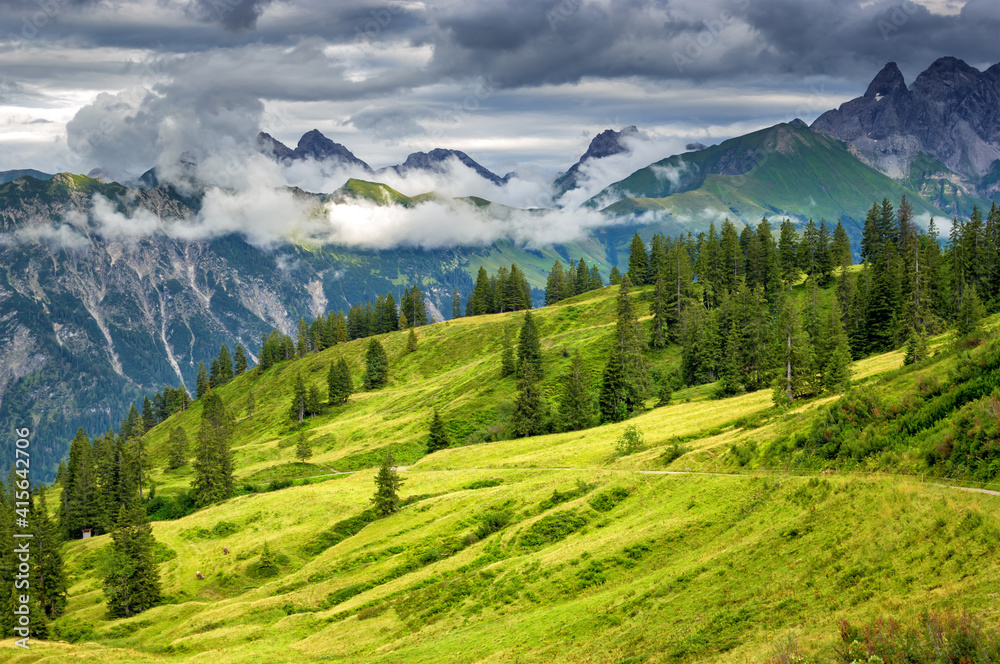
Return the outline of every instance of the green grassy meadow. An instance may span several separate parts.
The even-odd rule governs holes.
[[[71,542],[63,549],[71,584],[68,611],[54,623],[55,641],[33,643],[28,651],[0,642],[0,662],[520,662],[599,662],[611,664],[667,662],[765,662],[780,642],[793,638],[810,661],[834,662],[839,620],[866,621],[885,616],[914,622],[927,610],[966,609],[994,625],[1000,620],[1000,497],[887,473],[876,466],[824,475],[822,467],[741,467],[732,449],[753,441],[760,446],[808,426],[835,394],[776,411],[769,390],[713,401],[711,385],[679,390],[669,406],[650,409],[625,423],[514,440],[496,440],[496,427],[516,395],[513,378],[498,378],[504,327],[519,325],[523,313],[466,318],[418,328],[419,350],[405,354],[406,332],[382,335],[391,364],[389,385],[298,425],[288,418],[292,379],[298,373],[325,392],[326,371],[333,359],[347,358],[360,391],[365,339],[272,367],[261,375],[244,374],[218,389],[233,416],[237,484],[262,489],[274,479],[301,478],[290,488],[242,495],[177,520],[154,522],[165,603],[131,619],[107,621],[100,577],[109,536]],[[544,358],[544,394],[553,408],[572,353],[579,350],[597,382],[606,357],[617,289],[608,287],[537,310]],[[921,374],[947,375],[955,361],[944,336],[931,343],[941,354],[913,371],[901,371],[902,352],[873,357],[853,364],[854,383],[889,396],[905,394]],[[168,430],[180,425],[194,441],[201,413],[198,402],[148,434],[156,495],[175,496],[188,489],[191,465],[165,471]],[[402,467],[404,508],[379,521],[366,519],[376,466],[389,448]],[[426,456],[427,427],[433,407],[444,417],[454,447]],[[629,423],[643,431],[646,447],[621,457],[614,444]],[[315,454],[304,464],[293,456],[296,436],[308,435]],[[258,565],[265,542],[278,563],[278,573],[265,576]],[[677,348],[652,357],[654,368],[677,364]]]

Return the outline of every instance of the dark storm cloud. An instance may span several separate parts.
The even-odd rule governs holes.
[[[192,13],[200,20],[218,22],[228,30],[238,31],[243,30],[252,30],[256,27],[258,19],[266,7],[271,4],[274,0],[195,0],[191,7]]]

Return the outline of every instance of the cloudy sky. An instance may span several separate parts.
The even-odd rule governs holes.
[[[462,149],[493,171],[550,174],[569,167],[599,130],[635,124],[657,138],[663,151],[681,150],[685,142],[711,143],[796,116],[808,120],[862,92],[886,61],[897,61],[908,82],[940,55],[954,55],[981,69],[999,60],[1000,4],[995,0],[584,0],[355,0],[4,0],[0,6],[0,170],[19,168],[84,172],[100,166],[113,173],[139,173],[160,160],[203,156],[245,145],[262,128],[293,147],[303,132],[317,128],[375,167],[401,162],[409,152],[439,147]]]

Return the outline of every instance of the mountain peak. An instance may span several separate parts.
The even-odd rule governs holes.
[[[506,184],[507,178],[502,178],[479,164],[464,152],[458,150],[438,148],[434,148],[428,152],[416,152],[409,154],[403,164],[391,168],[401,175],[410,170],[422,170],[438,172],[443,172],[442,164],[448,160],[454,158],[484,178],[499,186]]]
[[[872,81],[864,95],[865,98],[871,98],[893,94],[899,92],[906,92],[906,86],[904,78],[895,62],[888,62]]]
[[[280,161],[294,158],[293,150],[289,148],[266,132],[260,131],[257,136],[256,140],[259,150],[268,156],[272,157]]]

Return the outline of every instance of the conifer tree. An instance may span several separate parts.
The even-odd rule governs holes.
[[[297,374],[293,384],[293,393],[289,411],[290,417],[297,422],[301,422],[305,419],[307,412],[306,406],[307,394],[307,390],[301,374]]]
[[[398,510],[401,502],[398,493],[399,489],[404,481],[398,474],[395,468],[392,452],[388,451],[384,457],[375,479],[376,491],[371,501],[377,514],[383,517],[390,515]]]
[[[400,312],[399,325],[400,329],[406,329],[411,327],[409,320],[404,312]]]
[[[630,299],[631,283],[627,274],[621,282],[617,305],[617,321],[611,351],[603,376],[600,399],[600,406],[602,422],[616,422],[621,421],[640,408],[650,388],[647,362],[642,353],[642,344],[634,307]]]
[[[60,526],[66,537],[70,539],[81,539],[83,528],[96,528],[99,524],[98,489],[93,465],[91,444],[86,433],[81,427],[71,443],[67,468],[67,480],[62,490],[59,516]]]
[[[134,616],[158,604],[163,599],[154,549],[156,543],[142,505],[134,500],[130,505],[121,505],[115,530],[112,534],[112,546],[111,563],[104,578],[104,593],[107,598],[107,614],[110,619]]]
[[[798,275],[798,236],[791,221],[785,218],[780,227],[780,236],[778,244],[778,257],[780,265],[781,277],[790,289]]]
[[[849,237],[839,218],[837,225],[834,231],[830,252],[830,256],[831,264],[836,266],[852,264],[852,251]]]
[[[961,307],[958,312],[955,326],[958,337],[961,338],[968,337],[978,332],[982,326],[982,319],[985,315],[985,309],[982,304],[978,294],[978,290],[974,284],[967,286],[964,296]]]
[[[518,380],[518,392],[511,420],[513,436],[518,437],[528,437],[541,433],[545,427],[545,410],[538,381],[534,369],[534,365],[526,361],[520,368]]]
[[[296,346],[298,357],[301,358],[305,357],[309,351],[309,332],[307,324],[303,318],[299,319],[297,329],[297,341]]]
[[[147,394],[144,398],[142,416],[143,430],[147,431],[153,428],[157,423],[157,418],[153,409],[152,403]]]
[[[387,384],[388,378],[389,361],[384,348],[378,340],[373,338],[368,344],[365,357],[366,369],[364,377],[364,385],[367,390],[374,390],[383,387]]]
[[[591,267],[588,285],[588,290],[595,290],[603,288],[604,285],[600,273],[598,266],[596,264]]]
[[[503,347],[501,358],[501,378],[515,373],[516,369],[513,346],[512,335],[510,326],[504,326]]]
[[[67,603],[67,583],[61,551],[61,539],[58,529],[49,516],[44,491],[40,490],[34,495],[36,506],[32,509],[33,549],[34,578],[31,584],[31,588],[41,608],[48,619],[55,619],[63,614]]]
[[[649,271],[649,260],[645,244],[637,232],[633,237],[631,245],[627,276],[632,284],[641,285],[647,283]]]
[[[838,391],[848,386],[850,381],[850,365],[851,359],[849,339],[843,323],[843,319],[837,298],[832,298],[828,315],[828,320],[824,334],[827,340],[826,347],[830,350],[824,359],[822,367],[823,385],[826,390]]]
[[[242,345],[238,344],[234,356],[234,374],[238,376],[245,372],[248,366],[248,362],[245,351]]]
[[[300,432],[297,438],[295,455],[299,462],[305,463],[312,455],[312,447],[309,438],[305,432]]]
[[[922,330],[913,329],[910,333],[905,349],[904,358],[904,365],[909,365],[920,362],[928,357],[929,353],[926,333]]]
[[[411,353],[417,350],[418,346],[418,342],[414,327],[409,329],[409,330],[406,348],[406,353]]]
[[[428,453],[432,453],[442,449],[446,449],[450,445],[444,423],[440,415],[439,411],[435,409],[430,423],[429,434],[429,440],[427,448]]]
[[[542,360],[539,333],[532,315],[530,311],[526,311],[519,334],[517,352],[517,372],[520,377],[526,366],[530,365],[537,380],[542,377]]]
[[[775,381],[774,401],[776,405],[790,404],[798,397],[811,392],[814,375],[810,353],[810,347],[807,343],[800,324],[799,313],[795,304],[790,298],[784,297],[779,305],[777,336],[782,372]]]
[[[461,299],[457,288],[453,288],[452,301],[452,319],[456,319],[462,316],[461,305]]]
[[[590,378],[583,364],[582,359],[578,351],[574,355],[567,374],[564,380],[562,399],[560,403],[559,414],[560,423],[563,430],[572,431],[588,428],[592,424],[594,415],[593,400],[589,388]]]
[[[337,361],[331,363],[328,373],[328,401],[331,406],[340,405],[347,402],[353,390],[353,382],[350,375],[350,371],[345,359],[342,357]]]
[[[489,277],[485,268],[481,266],[478,272],[474,290],[468,299],[471,303],[472,315],[482,315],[494,312],[492,290],[490,286]]]
[[[199,363],[196,382],[197,387],[196,392],[196,398],[201,399],[206,394],[210,387],[209,376],[207,371],[203,363]]]
[[[323,408],[321,395],[319,389],[316,385],[310,385],[307,391],[305,405],[306,414],[311,417],[321,413]]]
[[[231,422],[221,398],[216,392],[210,391],[206,396],[203,408],[197,440],[197,453],[194,465],[195,477],[192,483],[192,495],[196,505],[203,506],[230,498],[234,493],[233,462],[231,447]]]
[[[188,438],[183,428],[178,426],[172,429],[168,441],[168,465],[170,469],[176,469],[181,467],[187,462],[189,445]]]
[[[731,321],[726,341],[724,355],[721,363],[720,380],[715,392],[716,398],[722,398],[739,394],[744,391],[743,368],[740,358],[740,346],[743,342],[735,321]]]
[[[220,350],[218,358],[219,374],[219,385],[224,384],[230,381],[234,376],[233,363],[230,354],[225,344],[222,344]]]
[[[620,284],[621,280],[621,275],[616,264],[611,269],[609,276],[609,284],[613,286]]]
[[[652,350],[660,350],[667,347],[667,338],[666,329],[668,321],[667,296],[663,273],[661,271],[656,279],[651,306],[652,319],[649,345]]]

